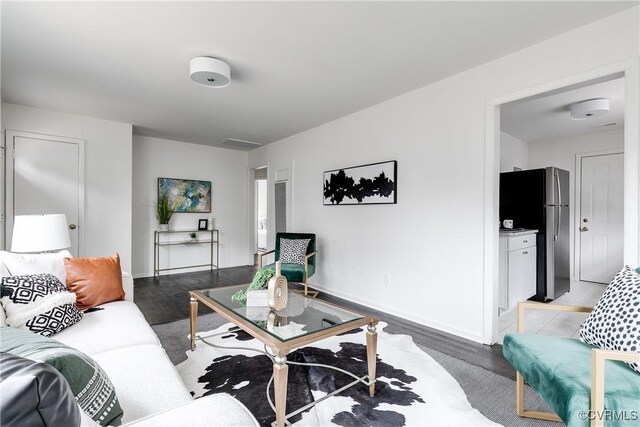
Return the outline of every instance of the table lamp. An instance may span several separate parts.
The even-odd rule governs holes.
[[[11,250],[12,252],[25,253],[51,252],[69,248],[71,245],[66,217],[64,214],[37,214],[33,215],[16,215],[14,219],[14,223]]]

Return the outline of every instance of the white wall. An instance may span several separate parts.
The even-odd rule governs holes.
[[[212,213],[178,213],[173,215],[170,225],[172,229],[197,229],[198,219],[213,217],[215,225],[220,234],[220,267],[226,267],[253,264],[247,244],[247,230],[246,225],[248,209],[248,183],[247,154],[244,152],[134,135],[133,140],[133,162],[135,166],[133,173],[133,273],[135,277],[153,277],[153,240],[157,222],[154,215],[153,206],[157,196],[157,177],[181,178],[212,181]],[[190,246],[179,246],[161,249],[161,262],[163,268],[208,263],[209,248],[204,244]],[[176,273],[192,271],[188,269],[175,271]]]
[[[119,251],[123,270],[131,272],[131,229],[132,195],[131,191],[132,171],[132,125],[51,111],[19,105],[4,103],[2,107],[2,118],[5,129],[76,138],[85,140],[85,256],[107,256]]]
[[[529,168],[529,146],[526,142],[502,131],[500,133],[500,172],[511,172],[516,167],[524,170]]]
[[[273,188],[273,164],[292,164],[292,231],[312,231],[318,234],[318,271],[311,281],[318,289],[478,341],[483,341],[484,311],[484,265],[485,121],[487,101],[535,86],[623,60],[638,57],[638,11],[637,7],[552,39],[337,120],[250,152],[249,164],[270,164],[269,189]],[[398,205],[322,206],[322,171],[392,159],[398,160]]]
[[[536,168],[553,166],[570,171],[572,186],[575,181],[575,166],[576,154],[589,153],[605,150],[618,149],[623,149],[624,145],[624,134],[622,129],[598,132],[557,139],[529,143],[529,168]]]
[[[553,166],[570,171],[570,204],[572,211],[570,217],[570,238],[571,268],[571,277],[577,281],[577,273],[574,252],[575,231],[577,228],[575,224],[576,200],[576,154],[582,154],[607,150],[618,149],[622,151],[624,146],[624,134],[623,129],[604,131],[559,139],[529,143],[529,162],[530,168],[539,168]]]

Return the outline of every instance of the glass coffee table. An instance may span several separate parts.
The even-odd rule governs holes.
[[[272,404],[267,389],[267,397],[275,412],[277,427],[284,426],[287,419],[342,391],[359,383],[369,386],[369,394],[373,398],[375,388],[377,337],[376,327],[378,319],[354,312],[324,301],[289,292],[287,306],[284,310],[274,311],[266,307],[247,307],[231,300],[231,296],[241,289],[246,289],[247,285],[236,286],[196,291],[190,291],[190,331],[191,351],[195,349],[197,339],[204,340],[196,335],[198,304],[202,303],[216,312],[264,344],[269,351],[264,353],[273,360],[273,373],[272,380],[274,384],[275,405]],[[288,372],[287,355],[295,349],[367,325],[366,337],[368,374],[361,377],[336,367],[321,365],[325,367],[337,370],[353,377],[354,381],[306,406],[286,415],[286,404]]]

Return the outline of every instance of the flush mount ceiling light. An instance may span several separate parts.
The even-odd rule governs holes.
[[[228,64],[218,59],[209,57],[195,57],[190,62],[190,73],[191,79],[200,84],[208,87],[221,88],[228,86],[230,83],[230,68]]]
[[[570,115],[573,120],[582,120],[594,117],[602,116],[608,113],[610,109],[610,100],[605,98],[600,99],[594,99],[575,103],[570,106]]]

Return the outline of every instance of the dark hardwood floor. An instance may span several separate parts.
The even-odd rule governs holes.
[[[241,284],[250,282],[256,270],[256,266],[242,266],[201,272],[166,275],[157,280],[150,278],[135,279],[135,302],[151,325],[189,318],[189,300],[188,291]],[[502,345],[487,346],[431,328],[321,292],[319,298],[354,310],[373,315],[388,324],[387,332],[411,335],[415,342],[440,352],[515,380],[515,371],[502,355]],[[199,315],[206,314],[212,311],[199,303]]]
[[[134,280],[134,300],[144,315],[147,321],[152,325],[188,318],[190,314],[189,309],[189,298],[188,291],[228,286],[246,283],[251,281],[257,269],[255,266],[241,266],[200,272],[166,275],[162,275],[157,281],[152,278],[140,278]],[[199,314],[208,314],[212,311],[200,303],[199,308]]]

